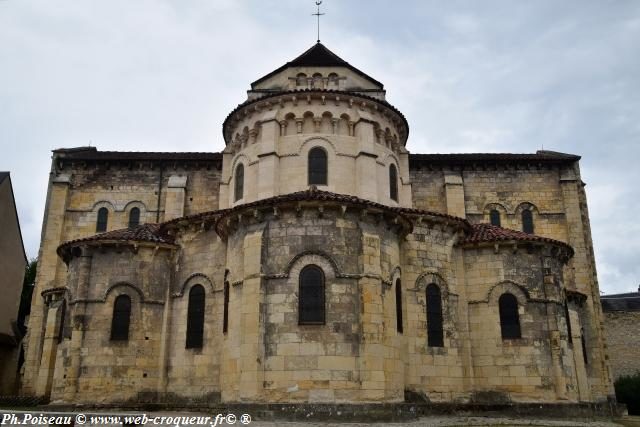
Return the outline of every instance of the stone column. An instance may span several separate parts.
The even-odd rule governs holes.
[[[165,221],[184,216],[184,212],[187,181],[187,176],[173,175],[169,177],[168,186],[165,199],[165,208],[164,221]]]
[[[262,137],[260,145],[260,154],[258,154],[259,161],[258,168],[258,199],[262,199],[272,197],[279,194],[279,158],[277,152],[277,146],[279,139],[279,123],[274,120],[262,123]]]
[[[35,395],[49,397],[51,392],[53,376],[55,368],[60,328],[63,321],[64,307],[64,292],[55,292],[44,297],[47,308],[46,313],[44,337],[42,347],[42,355],[40,363],[36,385]]]
[[[58,269],[66,273],[66,267],[57,255],[56,248],[62,243],[64,227],[64,222],[71,176],[66,174],[57,175],[52,169],[45,208],[45,216],[42,229],[42,239],[40,247],[37,276],[28,328],[28,340],[26,346],[22,392],[27,395],[36,394],[36,385],[42,356],[43,342],[48,311],[43,299],[39,297],[42,291],[59,286],[63,283],[57,283],[56,278]],[[55,155],[52,162],[56,162]]]

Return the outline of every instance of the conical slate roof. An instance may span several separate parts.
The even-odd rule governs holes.
[[[326,47],[322,43],[318,42],[299,56],[280,67],[257,80],[251,84],[253,89],[256,85],[276,74],[288,68],[293,67],[345,67],[362,76],[369,80],[373,83],[383,88],[383,84],[363,72],[345,61]]]

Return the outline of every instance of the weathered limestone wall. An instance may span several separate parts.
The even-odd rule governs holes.
[[[640,371],[640,357],[638,357],[638,349],[640,349],[640,311],[610,311],[604,313],[604,326],[610,364],[613,378],[616,379],[621,376],[638,374]]]

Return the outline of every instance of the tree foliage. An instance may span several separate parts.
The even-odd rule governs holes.
[[[614,384],[616,394],[616,398],[618,402],[626,404],[630,415],[640,415],[640,372],[630,376],[622,376],[617,379]]]

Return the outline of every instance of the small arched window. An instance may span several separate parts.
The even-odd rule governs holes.
[[[204,320],[205,312],[205,293],[204,288],[200,285],[194,285],[191,289],[189,293],[186,340],[186,348],[202,348],[203,346]]]
[[[107,208],[103,207],[98,210],[96,226],[96,232],[100,233],[101,232],[105,232],[107,229],[109,212]]]
[[[235,177],[234,200],[237,201],[243,198],[244,182],[244,168],[243,164],[239,164],[236,168]]]
[[[128,227],[131,228],[137,227],[140,223],[140,209],[136,207],[134,207],[130,210],[129,214],[129,218]]]
[[[327,154],[325,150],[319,147],[315,147],[310,150],[308,156],[308,185],[327,185],[327,175],[328,163]]]
[[[497,226],[500,227],[501,225],[501,221],[500,212],[496,209],[492,209],[490,212],[490,221],[491,225]]]
[[[302,73],[299,73],[296,78],[296,85],[299,86],[307,86],[308,82],[307,83],[307,78],[306,74]]]
[[[111,329],[111,340],[116,341],[127,341],[129,337],[129,331],[131,308],[131,300],[129,296],[125,295],[119,295],[115,300],[114,305]]]
[[[397,171],[396,166],[392,163],[389,167],[389,188],[390,198],[395,201],[398,201],[398,192]]]
[[[521,333],[518,309],[518,303],[516,297],[509,293],[502,294],[499,299],[499,310],[502,339],[516,339],[521,338]]]
[[[337,74],[335,73],[330,73],[328,77],[329,83],[332,86],[338,86],[339,82],[339,78]]]
[[[318,266],[312,265],[308,265],[301,270],[299,278],[299,324],[325,324],[325,279],[323,271]]]
[[[523,232],[530,234],[534,234],[534,228],[533,215],[531,210],[527,209],[524,209],[521,214],[522,218],[522,228]]]
[[[224,284],[223,307],[223,332],[225,335],[228,331],[228,323],[229,303],[229,293],[230,291],[229,286],[229,282],[225,280]]]
[[[443,323],[442,304],[440,288],[434,284],[429,284],[426,289],[427,307],[427,321],[428,343],[428,347],[444,347],[443,334]]]
[[[322,89],[323,87],[323,78],[321,74],[319,73],[315,73],[313,76],[313,87],[317,89]]]
[[[397,278],[395,285],[396,309],[397,332],[401,334],[403,333],[403,323],[402,300],[402,295],[401,280]]]

